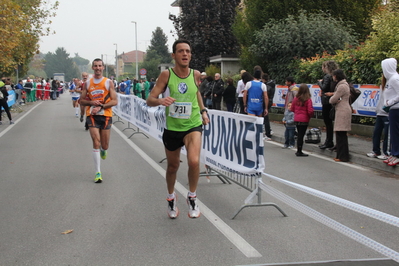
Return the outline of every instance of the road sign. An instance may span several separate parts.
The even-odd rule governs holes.
[[[141,69],[140,70],[140,75],[146,75],[147,74],[147,70],[143,68]]]

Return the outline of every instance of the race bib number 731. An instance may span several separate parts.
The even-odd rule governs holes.
[[[189,119],[191,115],[192,111],[192,106],[191,102],[175,102],[169,106],[169,116],[172,117],[182,119]]]

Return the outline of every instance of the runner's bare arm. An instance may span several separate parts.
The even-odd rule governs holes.
[[[148,106],[156,106],[160,105],[167,106],[171,105],[175,100],[174,98],[167,96],[169,97],[163,98],[159,98],[159,95],[163,93],[167,85],[167,84],[169,77],[169,72],[168,70],[164,70],[159,76],[153,89],[152,89],[150,94],[146,102]]]
[[[103,103],[103,106],[102,106],[104,109],[109,108],[118,104],[118,101],[117,94],[114,87],[114,83],[110,80],[109,86],[110,85],[109,89],[110,97],[110,101],[106,102],[108,103]]]

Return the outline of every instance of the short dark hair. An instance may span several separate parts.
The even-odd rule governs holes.
[[[270,78],[268,74],[266,73],[265,72],[262,76],[262,79],[266,80],[264,81],[269,81]]]
[[[188,40],[182,39],[178,39],[180,40],[176,40],[173,44],[172,49],[172,53],[175,53],[176,52],[176,48],[178,44],[183,43],[185,43],[189,45],[191,50],[191,44]]]
[[[291,76],[290,76],[285,79],[285,80],[292,83],[295,83],[295,81],[293,77]]]
[[[212,76],[207,76],[206,79],[208,82],[212,82],[214,80]]]
[[[103,66],[104,66],[103,60],[99,58],[97,58],[93,60],[92,65],[93,67],[94,63],[94,62],[98,62],[101,61]]]
[[[340,80],[346,79],[346,77],[344,71],[341,69],[337,69],[333,71],[332,75],[335,76],[337,81],[342,81]]]
[[[244,72],[241,76],[244,84],[246,84],[248,82],[253,80],[253,76],[248,72]]]
[[[261,79],[261,77],[262,73],[260,69],[256,69],[254,72],[254,73],[253,77],[257,79]]]

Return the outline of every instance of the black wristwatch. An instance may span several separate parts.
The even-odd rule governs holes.
[[[204,113],[202,112],[204,112],[208,113],[208,109],[203,109],[199,112],[202,114]]]

